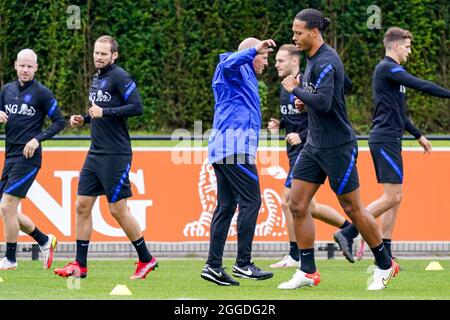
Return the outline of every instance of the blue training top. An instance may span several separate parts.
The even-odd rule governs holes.
[[[131,144],[127,124],[127,118],[133,116],[140,116],[143,112],[143,107],[139,93],[136,84],[129,74],[122,68],[114,64],[112,64],[102,69],[99,69],[93,78],[92,84],[89,95],[89,101],[94,103],[103,109],[103,115],[101,118],[91,119],[88,115],[84,116],[85,123],[90,123],[91,129],[91,145],[88,153],[99,154],[132,154]]]
[[[422,80],[411,75],[400,65],[390,57],[386,56],[383,60],[378,63],[375,69],[373,76],[372,84],[374,104],[374,111],[372,128],[369,137],[369,142],[401,142],[403,134],[405,129],[416,138],[419,138],[422,134],[412,123],[406,115],[406,87],[408,87],[419,90],[434,96],[450,98],[450,91],[435,84],[429,81]]]
[[[258,83],[253,65],[253,61],[257,53],[256,48],[250,48],[234,53],[224,53],[220,55],[220,61],[216,68],[212,82],[212,86],[215,102],[213,128],[209,138],[208,147],[208,155],[210,163],[214,163],[219,162],[225,158],[236,154],[246,155],[250,163],[254,163],[259,139],[259,131],[261,127],[261,122],[260,101],[258,89]]]
[[[0,94],[0,110],[5,112],[8,116],[5,129],[6,141],[6,158],[12,157],[23,156],[23,150],[26,144],[35,137],[40,142],[51,138],[65,127],[65,121],[52,92],[46,87],[33,79],[22,86],[17,81],[6,84]],[[40,167],[42,159],[42,150],[40,145],[30,159],[22,159],[28,163]],[[46,115],[50,118],[52,123],[46,130],[42,131]]]
[[[308,58],[306,69],[303,78],[303,87],[297,87],[291,92],[306,104],[308,111],[308,135],[306,143],[314,147],[323,148],[335,147],[357,139],[348,118],[344,96],[346,85],[344,67],[338,55],[334,49],[324,43],[314,55]]]

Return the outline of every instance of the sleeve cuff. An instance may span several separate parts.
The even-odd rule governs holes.
[[[44,140],[44,138],[43,134],[40,134],[34,138],[40,143]]]
[[[111,108],[103,108],[102,112],[103,114],[103,116],[108,116],[112,115],[112,113]]]
[[[304,142],[305,144],[307,137],[307,133],[302,132],[300,133],[299,134],[300,138],[303,144]]]
[[[291,93],[297,97],[301,99],[301,95],[303,91],[302,90],[301,88],[297,86],[297,87],[294,88]]]
[[[84,124],[90,123],[91,117],[86,115],[84,117],[83,115],[83,120]]]

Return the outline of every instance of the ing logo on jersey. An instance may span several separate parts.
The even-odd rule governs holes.
[[[103,92],[102,90],[98,90],[97,92],[91,92],[89,96],[89,100],[92,102],[109,102],[111,99],[111,95],[107,91]]]
[[[16,114],[20,115],[33,116],[36,112],[35,108],[33,106],[29,106],[25,103],[23,103],[20,107],[16,104],[8,104],[4,105],[5,110],[7,114]]]
[[[280,105],[280,110],[283,115],[288,115],[299,114],[301,113],[297,110],[293,104],[289,104],[287,105]]]

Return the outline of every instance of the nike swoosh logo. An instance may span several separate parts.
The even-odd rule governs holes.
[[[379,250],[380,253],[384,248],[384,246],[382,246]]]
[[[136,244],[137,246],[141,245],[144,241],[139,242],[141,243]]]
[[[302,253],[302,256],[306,256],[312,253],[310,252],[308,253]]]
[[[244,274],[248,276],[251,276],[252,275],[252,271],[250,270],[243,270],[237,267],[235,267],[235,269]]]
[[[314,279],[318,279],[318,275],[307,275],[307,277],[314,280]]]
[[[218,277],[222,277],[222,273],[220,272],[218,273],[213,270],[214,269],[208,268],[208,270]]]
[[[81,244],[81,246],[84,246],[82,247],[87,246],[90,244]]]
[[[386,279],[384,278],[382,278],[382,282],[385,287],[386,287],[393,275],[393,274],[395,271],[394,267],[390,268],[392,269],[390,273]]]

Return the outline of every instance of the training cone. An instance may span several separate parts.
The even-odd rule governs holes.
[[[425,270],[428,271],[437,271],[444,270],[444,269],[439,262],[435,261],[431,261],[433,262],[430,262],[428,266],[427,266]]]
[[[128,289],[126,285],[122,285],[118,284],[111,292],[110,295],[122,295],[120,296],[128,295],[132,295],[132,292]]]

